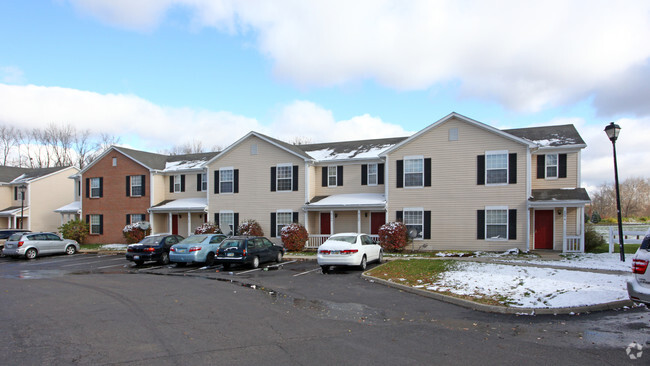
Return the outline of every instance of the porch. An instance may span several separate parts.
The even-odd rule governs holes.
[[[8,207],[0,211],[0,229],[7,229],[20,228],[29,229],[29,207],[14,206]]]
[[[75,201],[71,203],[54,210],[54,212],[59,213],[61,216],[60,220],[60,224],[63,225],[70,221],[80,219],[81,215],[81,201]]]
[[[207,208],[207,198],[185,198],[187,199],[170,200],[164,201],[156,205],[149,209],[152,234],[167,233],[178,235],[186,237],[194,234],[195,228],[208,221]]]

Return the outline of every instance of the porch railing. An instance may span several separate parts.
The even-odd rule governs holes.
[[[313,235],[309,235],[309,238],[307,243],[305,247],[307,249],[316,249],[330,237],[332,235],[321,235],[311,234]],[[369,235],[373,240],[375,243],[379,243],[379,236],[377,235]]]
[[[583,252],[581,243],[582,239],[581,236],[566,236],[566,252]]]

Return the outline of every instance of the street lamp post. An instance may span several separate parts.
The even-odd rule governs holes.
[[[23,229],[23,224],[24,216],[23,218],[24,208],[24,203],[25,193],[27,189],[27,187],[23,184],[18,187],[18,189],[21,194],[21,214],[20,229]]]
[[[621,213],[620,196],[618,174],[617,162],[616,149],[615,144],[621,129],[618,125],[613,122],[606,126],[605,131],[613,146],[614,169],[615,175],[616,201],[617,207],[617,215],[618,223],[620,260],[624,262],[625,260],[624,243],[622,221]]]

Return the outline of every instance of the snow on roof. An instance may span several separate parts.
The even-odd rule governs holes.
[[[165,172],[180,171],[196,169],[201,168],[205,162],[205,160],[181,160],[179,161],[166,162],[164,170]]]
[[[386,204],[386,200],[384,194],[372,193],[358,193],[356,194],[342,194],[329,196],[315,202],[309,204],[309,206],[321,207],[322,206],[382,206]]]
[[[389,145],[383,145],[375,146],[370,148],[345,151],[343,152],[337,152],[334,148],[319,149],[321,150],[305,151],[316,160],[344,160],[356,158],[358,159],[369,158],[378,158],[379,154],[391,147],[395,145],[393,143]]]
[[[65,213],[69,212],[74,213],[78,213],[81,209],[81,201],[75,201],[59,208],[55,209],[54,212]]]
[[[207,198],[203,197],[197,198],[187,198],[165,201],[151,208],[150,211],[188,211],[186,210],[195,211],[200,211],[204,210],[207,206]]]

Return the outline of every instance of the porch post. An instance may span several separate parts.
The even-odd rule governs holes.
[[[357,210],[357,233],[360,233],[361,231],[361,211],[359,210]]]
[[[151,231],[152,235],[153,234],[157,233],[155,228],[154,225],[153,213],[149,211],[149,220]]]
[[[581,207],[579,211],[580,213],[580,236],[581,234],[580,249],[583,254],[585,251],[585,224],[584,220],[585,210],[585,206]]]
[[[308,211],[305,211],[304,214],[304,224],[305,228],[309,234],[310,231],[309,222],[308,218],[309,219]]]
[[[567,206],[563,207],[563,252],[566,252],[567,250],[567,232],[566,234],[567,228]]]
[[[168,214],[168,230],[171,235],[172,232],[172,214],[170,211]]]
[[[335,214],[333,210],[331,210],[330,213],[330,235],[333,235],[334,233],[334,228]]]
[[[192,219],[191,217],[191,213],[189,210],[187,213],[188,220],[187,227],[187,234],[188,236],[192,235],[191,228],[192,224],[191,226]]]

